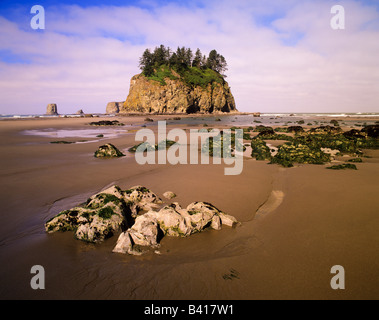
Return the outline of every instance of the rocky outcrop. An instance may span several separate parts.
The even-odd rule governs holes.
[[[84,111],[81,109],[77,111],[76,114],[77,115],[79,115],[83,116],[84,115]]]
[[[75,235],[77,239],[89,242],[100,242],[111,236],[122,228],[132,225],[133,217],[136,217],[141,210],[149,210],[154,207],[157,203],[161,203],[160,198],[148,189],[140,186],[133,187],[124,191],[117,186],[113,186],[89,198],[84,205],[75,207],[61,212],[56,216],[45,223],[45,230],[49,233],[60,231],[74,231]]]
[[[191,86],[185,83],[180,77],[175,79],[165,78],[164,84],[154,80],[149,79],[143,75],[139,74],[131,78],[129,94],[124,104],[120,109],[120,113],[144,112],[145,113],[192,113],[201,112],[205,113],[228,112],[236,111],[235,101],[230,88],[227,82],[223,80],[219,82],[212,82],[205,86]]]
[[[379,137],[379,125],[377,124],[375,125],[369,125],[365,127],[361,130],[362,133],[367,134],[367,136],[371,138],[375,138],[375,139]]]
[[[106,113],[109,114],[115,114],[119,113],[120,109],[123,106],[124,102],[109,102],[106,107]]]
[[[46,115],[58,115],[57,105],[55,104],[48,104],[46,112]]]
[[[99,158],[106,158],[121,157],[125,155],[120,151],[112,144],[108,143],[99,147],[95,152],[94,155],[94,157]]]
[[[165,235],[176,237],[186,237],[209,228],[219,231],[223,225],[234,227],[238,222],[234,217],[219,210],[210,203],[202,202],[193,202],[184,209],[177,203],[162,206],[163,202],[157,195],[150,190],[142,186],[136,186],[124,191],[119,186],[113,186],[91,197],[83,204],[68,210],[63,211],[45,223],[45,232],[52,233],[59,231],[73,231],[77,239],[88,242],[100,242],[121,231],[113,252],[139,255],[143,253],[144,247],[153,249],[159,247],[160,241]]]
[[[200,232],[207,228],[216,230],[220,230],[223,224],[232,227],[238,223],[235,218],[220,211],[211,204],[203,202],[193,202],[186,209],[182,209],[178,203],[174,203],[168,206],[164,206],[161,210],[157,211],[152,210],[142,215],[137,217],[133,226],[119,236],[118,240],[113,252],[120,253],[126,253],[135,255],[139,255],[143,252],[141,247],[148,247],[155,248],[159,247],[159,242],[163,236],[186,237],[192,234]]]

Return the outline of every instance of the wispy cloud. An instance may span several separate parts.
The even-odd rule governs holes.
[[[48,103],[57,103],[61,113],[74,112],[81,108],[88,112],[104,112],[107,101],[123,101],[128,93],[130,77],[139,72],[138,60],[144,49],[162,44],[174,48],[181,46],[200,48],[206,53],[215,48],[225,56],[229,65],[228,80],[240,111],[291,112],[379,111],[379,66],[377,62],[379,27],[379,15],[377,7],[356,1],[342,1],[346,15],[346,30],[332,30],[330,26],[331,15],[330,10],[335,1],[244,1],[192,1],[184,5],[173,2],[158,3],[154,1],[126,6],[103,5],[91,6],[68,5],[46,7],[46,30],[37,32],[24,25],[31,16],[11,20],[8,14],[0,17],[0,113],[43,113]]]

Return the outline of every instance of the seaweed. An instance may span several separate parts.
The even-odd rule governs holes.
[[[337,170],[341,170],[348,169],[357,170],[357,169],[356,165],[352,164],[348,163],[350,164],[345,164],[335,165],[328,167],[326,167],[326,169]]]

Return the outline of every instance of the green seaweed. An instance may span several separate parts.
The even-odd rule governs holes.
[[[348,163],[350,164],[345,164],[335,165],[328,167],[326,167],[326,169],[337,170],[341,170],[348,169],[357,170],[357,169],[356,165],[352,164]]]

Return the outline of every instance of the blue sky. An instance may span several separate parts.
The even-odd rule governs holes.
[[[145,48],[153,48],[161,44],[172,47],[185,46],[193,49],[200,48],[205,54],[214,48],[226,57],[228,64],[227,80],[231,86],[239,111],[253,112],[379,112],[379,65],[376,60],[379,49],[379,1],[295,0],[228,0],[168,1],[147,0],[141,1],[15,1],[1,0],[0,5],[0,113],[26,114],[31,113],[43,113],[48,103],[57,103],[60,113],[70,113],[82,109],[86,112],[104,112],[107,102],[125,100],[128,93],[130,77],[139,72],[138,60]],[[46,30],[33,30],[30,26],[30,7],[39,3],[45,8]],[[341,4],[345,10],[345,30],[333,30],[330,26],[331,15],[330,10],[334,4]]]

